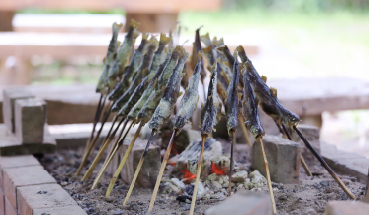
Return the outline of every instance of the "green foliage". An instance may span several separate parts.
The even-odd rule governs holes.
[[[303,13],[323,13],[346,12],[369,12],[369,1],[367,0],[307,0],[280,0],[276,1],[268,0],[223,0],[223,9],[228,10],[239,11],[262,10],[272,12],[280,12]]]

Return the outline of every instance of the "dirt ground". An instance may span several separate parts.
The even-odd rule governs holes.
[[[153,189],[135,188],[128,204],[123,207],[123,203],[126,193],[130,187],[119,178],[110,197],[106,198],[105,193],[111,178],[111,177],[105,174],[96,190],[90,190],[93,180],[94,179],[90,179],[85,182],[80,181],[83,176],[75,176],[75,173],[80,163],[83,151],[83,149],[75,150],[60,150],[55,154],[49,154],[45,155],[39,159],[41,163],[51,174],[57,181],[77,202],[88,214],[96,215],[146,214]],[[297,215],[308,214],[310,215],[323,214],[325,206],[329,200],[348,200],[348,197],[331,177],[328,172],[319,166],[309,167],[314,176],[310,177],[305,174],[302,169],[300,176],[300,184],[281,184],[273,183],[274,194],[277,206],[278,214],[283,215]],[[190,202],[181,202],[176,200],[176,196],[168,194],[158,194],[154,208],[153,214],[189,214]],[[359,182],[357,178],[344,175],[340,175],[340,177],[357,198],[359,200],[363,199],[365,185]],[[250,168],[249,151],[247,146],[241,146],[242,150],[235,150],[235,160],[249,170]],[[221,202],[225,198],[198,201],[195,210],[196,214],[203,214],[206,209]],[[228,153],[228,146],[224,145],[223,151]],[[267,187],[262,187],[262,192],[268,192]],[[173,177],[166,172],[164,176],[168,178]],[[86,167],[82,172],[86,172]],[[99,164],[96,169],[100,168]]]

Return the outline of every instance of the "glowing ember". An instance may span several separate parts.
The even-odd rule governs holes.
[[[185,179],[184,181],[188,183],[193,179],[197,178],[196,177],[196,175],[191,173],[189,170],[182,170],[181,172],[185,173],[184,174],[183,178]]]
[[[216,165],[212,162],[211,163],[211,173],[216,173],[218,175],[226,175],[226,173],[227,169],[225,168],[222,169]]]

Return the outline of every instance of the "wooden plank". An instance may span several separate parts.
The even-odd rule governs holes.
[[[67,10],[83,10],[104,11],[113,9],[122,8],[127,12],[136,13],[178,13],[184,11],[214,11],[220,9],[221,5],[221,0],[189,0],[185,1],[175,0],[137,0],[133,1],[129,0],[110,0],[106,1],[98,0],[79,1],[71,0],[56,1],[44,0],[2,0],[0,6],[0,10],[10,10],[14,11],[27,8],[41,8],[46,9]]]
[[[90,35],[82,34],[45,33],[27,33],[5,32],[0,34],[0,59],[4,59],[10,56],[15,56],[21,59],[31,59],[34,55],[45,56],[49,56],[57,60],[62,60],[69,59],[80,56],[100,56],[101,58],[105,56],[107,51],[107,47],[111,38],[111,34],[94,34]],[[254,55],[258,53],[258,46],[250,44],[243,44],[246,51],[249,55]],[[233,51],[242,41],[228,40],[225,38],[227,44],[231,51]],[[184,46],[187,52],[192,53],[192,44],[193,38],[189,38],[190,40]],[[119,41],[123,41],[126,34],[120,33],[118,39]],[[140,37],[136,39],[135,47],[137,47],[141,41]],[[178,44],[183,44],[188,38],[183,37]]]

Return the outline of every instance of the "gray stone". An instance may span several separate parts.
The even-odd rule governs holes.
[[[155,186],[157,176],[159,172],[161,164],[160,153],[160,147],[157,145],[151,144],[140,171],[135,183],[135,187],[139,187],[152,188]],[[143,153],[146,146],[148,140],[145,140],[138,138],[135,142],[134,146],[121,173],[121,175],[124,181],[129,184],[132,182],[135,170]],[[121,153],[119,154],[122,159],[131,141],[125,141],[123,145]]]
[[[3,90],[3,114],[4,122],[8,129],[13,133],[15,132],[15,127],[14,123],[15,117],[14,111],[15,107],[15,100],[34,97],[32,93],[25,88],[9,88]]]
[[[369,204],[357,201],[330,201],[326,206],[325,210],[324,215],[367,215],[369,210]]]
[[[42,143],[44,134],[44,126],[46,119],[46,102],[42,100],[33,98],[29,98],[27,99],[17,99],[15,103],[15,132],[16,136],[23,144]]]
[[[297,127],[301,132],[304,137],[305,138],[306,138],[316,151],[320,154],[321,150],[320,142],[319,137],[320,139],[320,132],[319,128],[314,126],[302,124],[299,124]],[[316,165],[320,165],[319,161],[317,159],[312,153],[305,145],[301,139],[295,132],[290,129],[290,133],[293,141],[300,143],[301,148],[301,152],[304,159],[308,166]]]
[[[239,171],[233,174],[232,177],[232,182],[240,183],[241,182],[245,182],[246,179],[248,175],[247,171],[243,170]]]
[[[238,192],[219,204],[210,208],[205,211],[205,215],[222,215],[226,214],[239,215],[272,215],[272,206],[269,194],[258,192],[254,192],[238,191]]]
[[[299,175],[301,163],[301,159],[300,144],[286,139],[270,135],[266,135],[263,139],[263,143],[266,156],[268,162],[271,180],[278,183],[290,184],[293,183],[299,183]],[[252,149],[251,158],[251,163],[253,169],[258,170],[265,176],[266,175],[265,171],[261,147],[259,142],[254,142]]]
[[[191,173],[196,174],[197,170],[197,163],[199,159],[201,151],[201,139],[193,141],[182,153],[181,153],[176,166],[178,170],[190,170]],[[209,167],[211,159],[221,155],[222,153],[222,147],[220,142],[212,138],[208,138],[210,139],[207,139],[204,145],[203,161],[202,165],[201,178],[204,179],[207,177],[208,171],[207,171]]]

